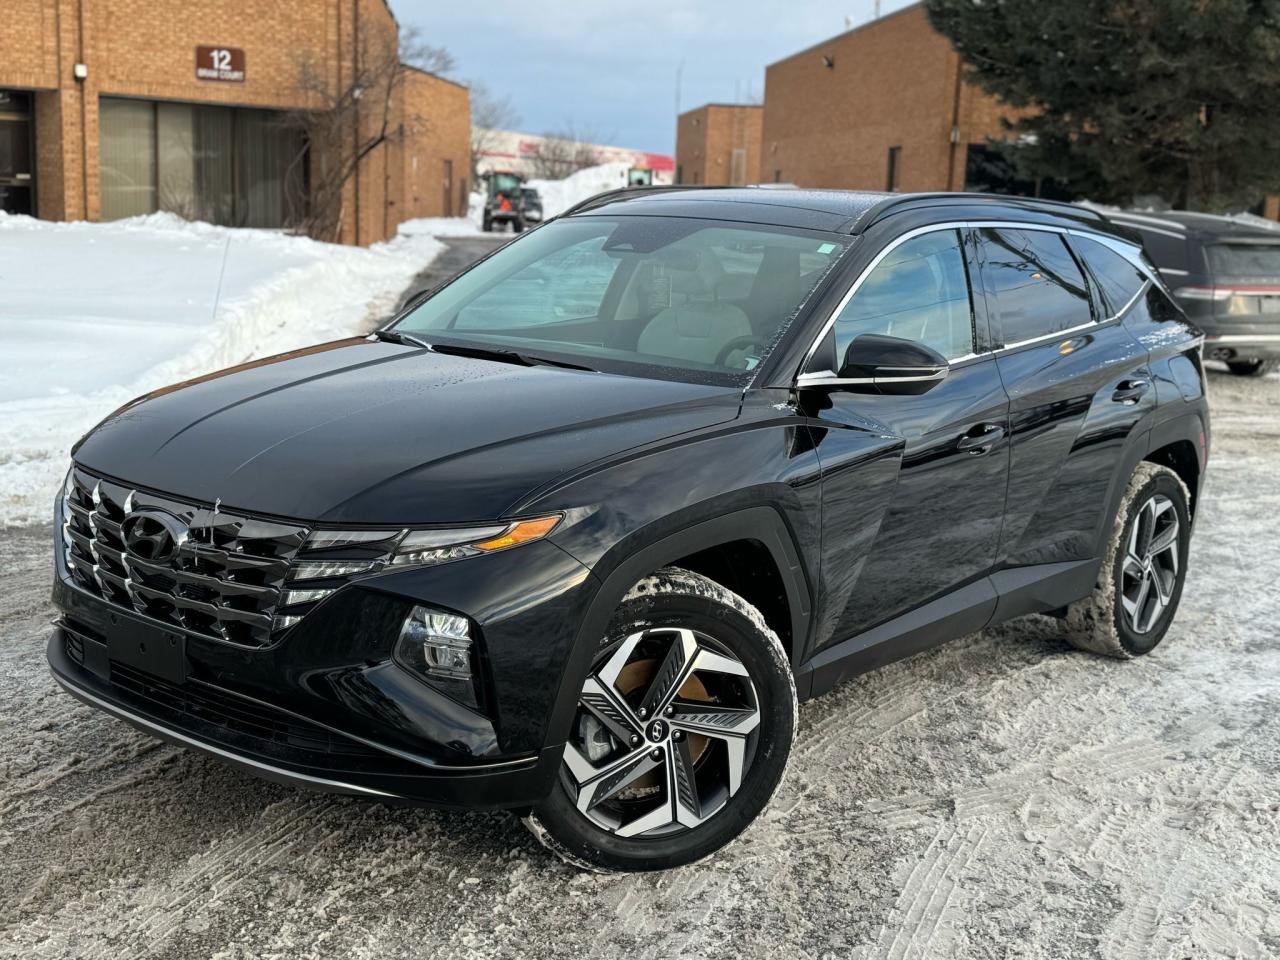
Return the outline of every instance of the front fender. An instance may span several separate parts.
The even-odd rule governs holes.
[[[767,548],[785,585],[790,613],[793,663],[807,647],[816,584],[821,511],[819,469],[805,425],[776,412],[764,421],[690,440],[600,467],[519,508],[521,512],[564,511],[566,520],[550,539],[591,571],[599,585],[578,628],[548,725],[548,744],[566,737],[580,688],[598,644],[618,604],[632,585],[654,570],[711,547],[741,540],[752,540]]]

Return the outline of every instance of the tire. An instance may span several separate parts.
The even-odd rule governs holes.
[[[1079,649],[1126,660],[1151,652],[1163,639],[1175,615],[1185,580],[1190,534],[1189,493],[1179,476],[1169,468],[1145,461],[1137,466],[1119,506],[1095,589],[1089,597],[1070,606],[1063,624],[1067,639]],[[1141,586],[1144,580],[1148,584],[1145,594]]]
[[[512,221],[512,228],[514,233],[522,233],[526,225],[523,218],[517,218]]]
[[[492,219],[487,214],[483,216],[482,223],[482,228],[483,232],[492,232],[493,228]]]
[[[783,776],[797,722],[797,697],[789,660],[781,642],[755,607],[715,582],[680,568],[665,568],[637,583],[624,597],[607,630],[585,682],[556,786],[523,822],[545,846],[576,867],[601,871],[666,870],[704,858],[737,837],[765,808]]]
[[[1230,372],[1238,376],[1253,377],[1261,377],[1266,375],[1277,367],[1277,361],[1271,360],[1256,359],[1247,361],[1228,361],[1227,365]]]

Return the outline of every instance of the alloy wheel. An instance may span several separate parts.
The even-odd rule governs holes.
[[[1179,520],[1173,501],[1161,494],[1156,494],[1146,501],[1135,515],[1123,560],[1120,586],[1121,602],[1131,629],[1139,635],[1150,631],[1170,604],[1176,587],[1179,568]]]
[[[752,761],[760,713],[755,687],[745,665],[722,645],[702,633],[683,628],[665,627],[636,631],[604,655],[584,684],[573,732],[565,749],[564,780],[577,809],[598,827],[623,838],[666,837],[698,826],[720,811],[739,790]]]

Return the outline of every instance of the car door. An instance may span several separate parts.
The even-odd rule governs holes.
[[[1114,483],[1123,481],[1125,456],[1133,457],[1130,433],[1156,402],[1146,349],[1119,322],[1127,306],[1110,307],[1085,270],[1065,230],[1021,225],[979,227],[977,237],[982,284],[997,350],[997,367],[1010,398],[1011,448],[1009,496],[999,553],[1001,567],[1014,567],[1088,560],[1096,555],[1099,534]]]
[[[1004,508],[1008,465],[1008,400],[988,346],[982,300],[973,296],[966,247],[973,243],[969,230],[952,226],[911,232],[889,247],[850,290],[820,351],[832,351],[831,370],[855,336],[872,333],[913,340],[934,349],[951,363],[946,376],[918,395],[895,395],[857,387],[806,388],[801,394],[811,416],[823,425],[813,431],[822,479],[821,604],[816,646],[820,648],[842,641],[983,578],[995,560]],[[995,605],[966,608],[965,629],[980,628]],[[982,604],[988,604],[989,586],[981,584]]]

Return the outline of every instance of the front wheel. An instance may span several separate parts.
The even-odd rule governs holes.
[[[1161,642],[1173,620],[1185,581],[1190,534],[1189,492],[1173,469],[1149,462],[1139,463],[1121,501],[1094,592],[1068,609],[1065,625],[1068,640],[1078,648],[1109,656],[1127,659],[1148,653]]]
[[[1266,375],[1277,367],[1277,361],[1256,359],[1245,361],[1228,361],[1227,366],[1231,373],[1239,376],[1256,377],[1261,377]]]
[[[753,606],[713,581],[683,569],[666,568],[638,583],[624,598],[601,644],[580,694],[558,781],[550,796],[535,808],[525,822],[542,843],[569,862],[587,869],[632,871],[666,869],[695,861],[717,850],[741,833],[763,810],[783,776],[796,724],[796,692],[789,662],[780,640]]]

